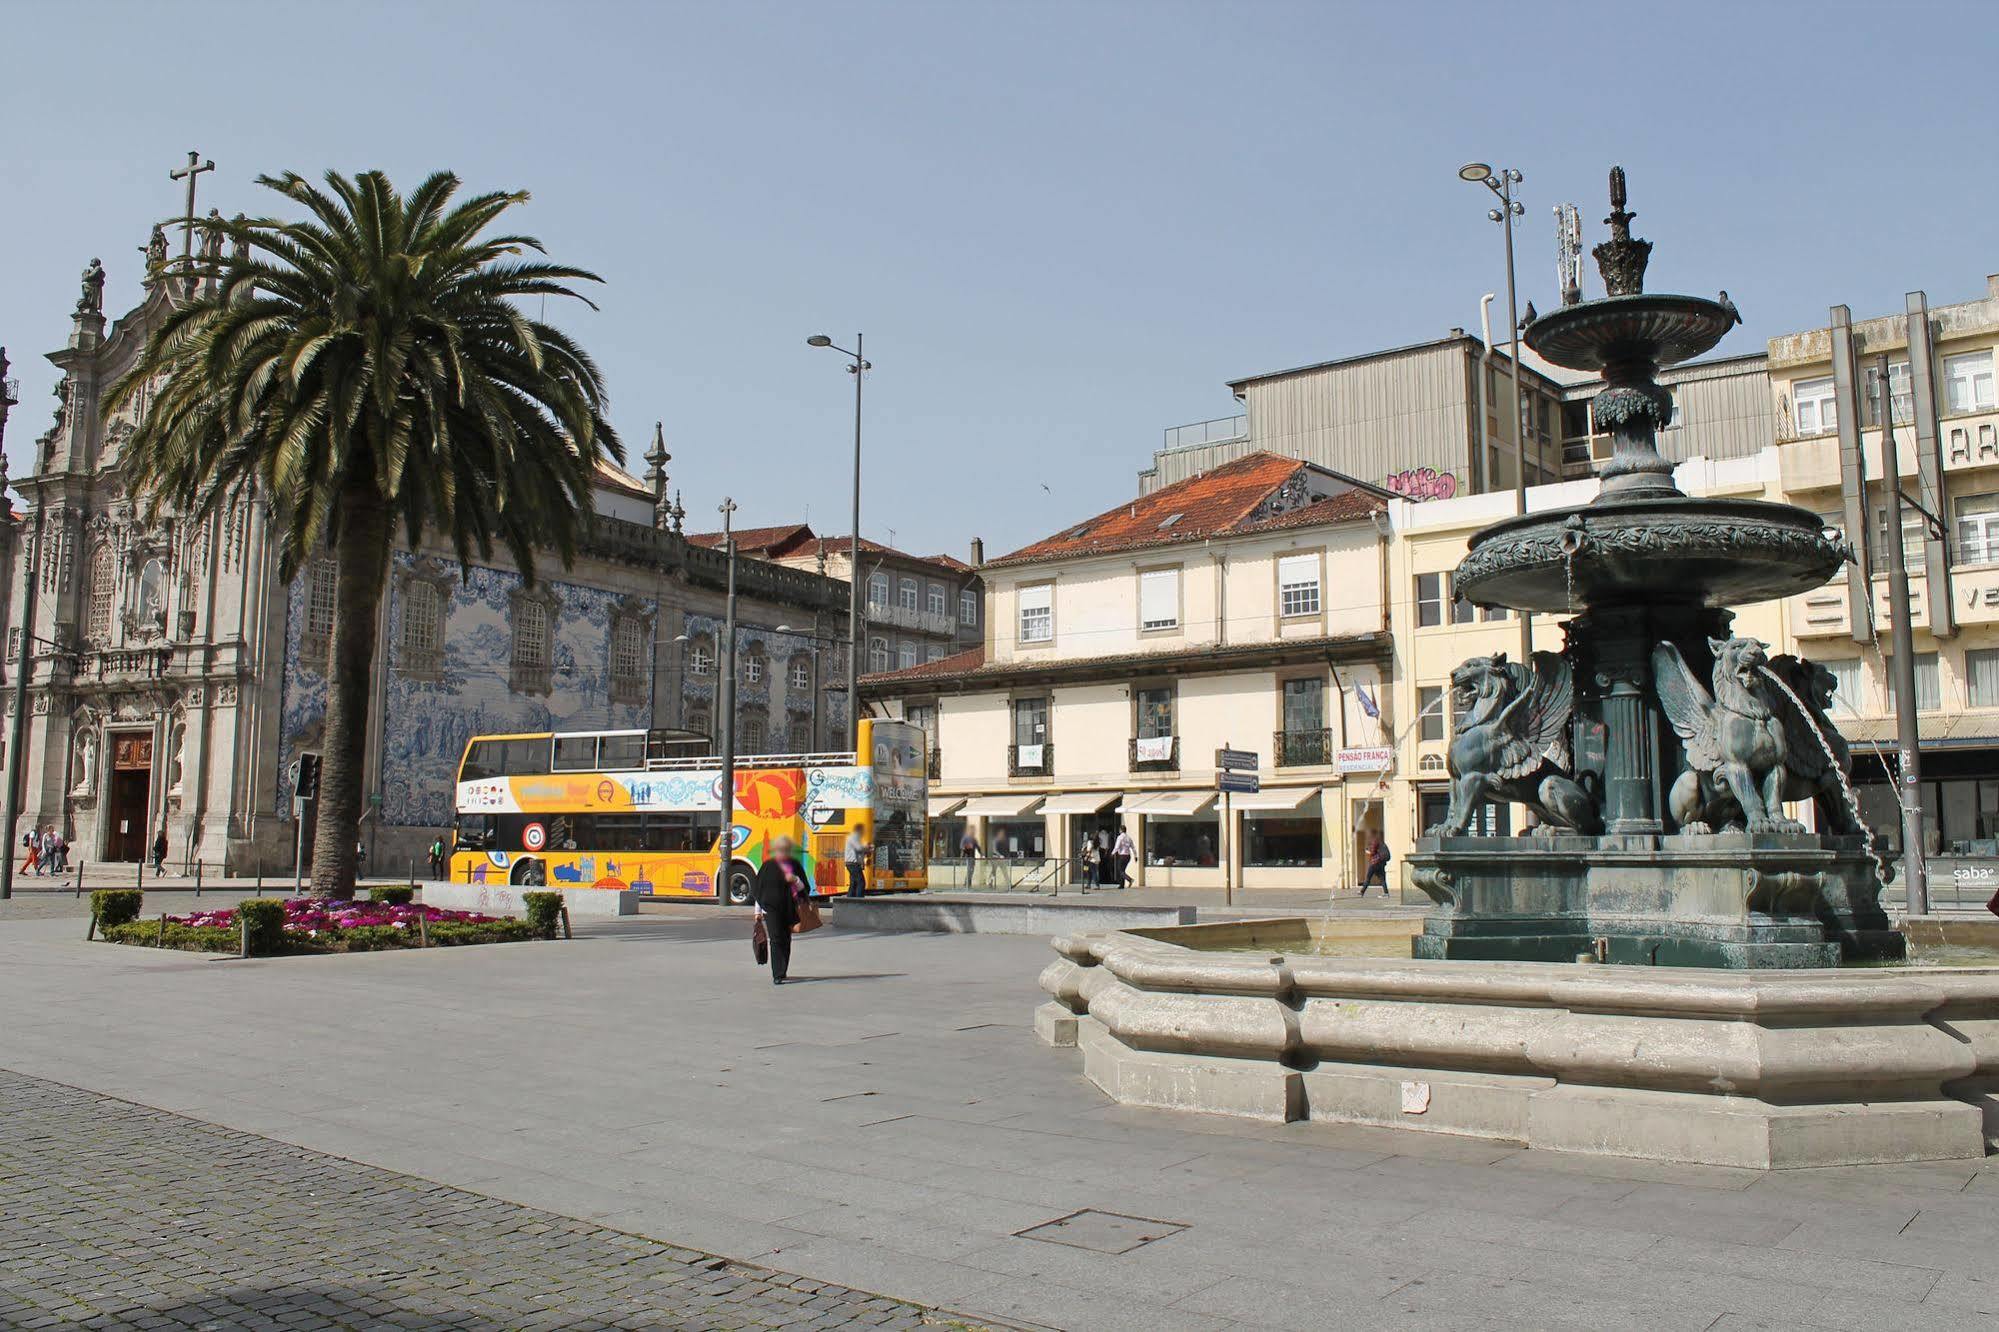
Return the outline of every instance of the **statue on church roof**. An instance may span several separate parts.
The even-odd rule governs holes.
[[[162,226],[156,223],[143,250],[145,257],[147,278],[151,279],[164,269],[167,258],[167,243]]]
[[[205,267],[211,276],[219,269],[222,256],[223,235],[220,226],[222,221],[219,209],[212,208],[207,218],[211,225],[204,229],[202,244],[202,259]]]
[[[81,275],[81,293],[75,306],[75,313],[79,315],[101,314],[105,274],[99,259],[94,257]]]

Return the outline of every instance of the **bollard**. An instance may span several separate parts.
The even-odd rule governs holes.
[[[263,892],[264,867],[262,854],[260,850],[257,858],[256,881],[256,894],[261,897]]]
[[[237,915],[239,926],[240,941],[239,946],[239,956],[246,959],[251,955],[248,941],[247,919],[242,912],[238,911]]]
[[[136,879],[137,886],[142,892],[143,888],[144,861],[143,854],[141,860],[135,865]]]
[[[167,912],[162,912],[159,920],[155,944],[156,948],[164,948],[164,936],[167,920]]]
[[[203,861],[197,857],[194,867],[194,894],[197,899],[202,895],[203,868]]]
[[[429,948],[427,930],[427,916],[420,912],[418,917],[419,927],[420,947]]]
[[[94,937],[94,933],[97,923],[97,913],[93,910],[90,914],[86,935],[86,941],[91,941]]]
[[[559,909],[565,940],[573,939],[573,934],[571,930],[569,912],[565,902]]]

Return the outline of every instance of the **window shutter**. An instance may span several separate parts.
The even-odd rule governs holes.
[[[1140,581],[1140,616],[1143,627],[1150,628],[1170,626],[1178,623],[1179,570],[1154,570],[1141,573]]]

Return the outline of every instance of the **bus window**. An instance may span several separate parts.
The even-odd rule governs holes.
[[[637,769],[643,766],[645,737],[640,734],[606,736],[602,738],[597,766],[606,770],[620,770]]]
[[[496,742],[503,746],[503,761],[501,771],[508,775],[539,775],[549,772],[549,742],[546,736]]]
[[[505,770],[501,767],[503,742],[490,740],[475,740],[468,745],[462,765],[459,780],[464,781],[474,781],[503,775]]]
[[[553,770],[558,771],[590,771],[597,768],[597,736],[558,736],[554,738],[553,759]]]
[[[549,823],[547,845],[550,850],[576,850],[580,848],[589,849],[588,837],[590,816],[555,816]]]
[[[460,817],[455,832],[455,847],[462,850],[484,850],[496,845],[499,817],[492,814],[468,814]]]
[[[587,815],[590,825],[586,840],[579,829],[578,844],[608,852],[630,852],[644,850],[642,830],[643,814],[633,813]]]
[[[720,831],[720,812],[654,812],[646,815],[644,828],[645,850],[665,853],[686,852],[706,852],[712,849]]]

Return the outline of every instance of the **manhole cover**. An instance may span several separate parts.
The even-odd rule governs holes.
[[[1187,1229],[1184,1224],[1135,1217],[1091,1209],[1087,1209],[1016,1233],[1018,1237],[1082,1248],[1109,1254],[1123,1254],[1154,1241]]]

